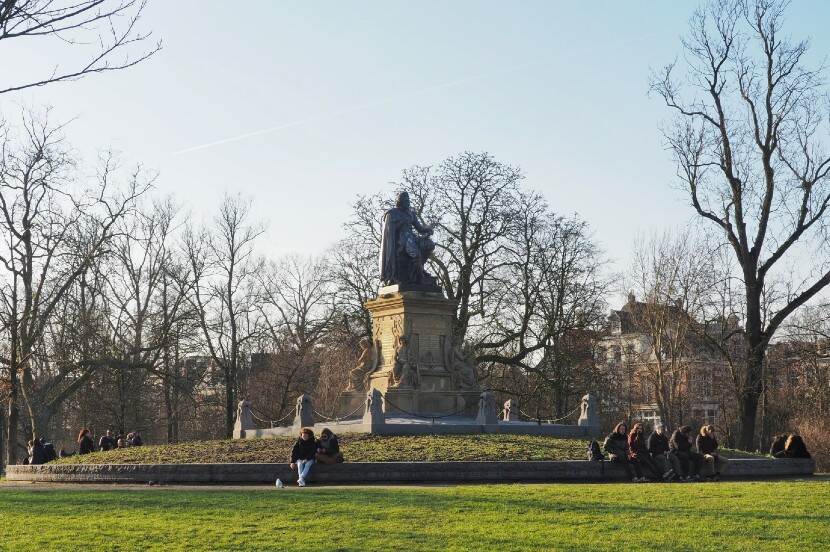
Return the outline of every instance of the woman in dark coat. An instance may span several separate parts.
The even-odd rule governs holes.
[[[640,423],[635,423],[632,428],[628,436],[629,459],[632,463],[636,463],[646,467],[650,471],[654,478],[658,479],[662,477],[661,471],[649,453],[643,431],[643,425]]]
[[[718,444],[714,434],[714,426],[710,425],[706,425],[701,428],[696,440],[696,446],[698,453],[702,455],[705,463],[710,467],[712,473],[711,478],[717,480],[725,469],[728,461],[717,452]]]
[[[643,481],[641,468],[638,462],[633,463],[629,462],[629,450],[627,436],[628,427],[624,422],[620,422],[615,427],[613,432],[607,436],[603,444],[603,448],[609,455],[609,461],[622,465],[628,477],[634,482],[639,482]]]
[[[781,434],[776,436],[771,444],[769,454],[775,457],[779,453],[783,451],[787,440],[789,436],[785,434]]]
[[[333,464],[343,462],[343,457],[340,452],[338,440],[330,429],[324,428],[321,432],[321,437],[316,441],[317,451],[315,457],[316,461],[322,464]]]
[[[82,428],[78,436],[78,454],[86,454],[94,452],[94,443],[90,435],[90,430],[86,428]]]
[[[306,480],[315,460],[317,449],[313,431],[309,428],[303,428],[299,437],[292,448],[290,460],[290,468],[297,469],[298,475],[298,486],[302,487],[306,486]]]
[[[809,459],[811,456],[807,449],[806,445],[801,437],[796,434],[792,434],[787,439],[783,450],[774,455],[777,458],[802,458]]]

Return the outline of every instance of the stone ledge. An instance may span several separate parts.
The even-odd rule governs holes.
[[[386,462],[348,463],[331,466],[316,465],[312,470],[310,481],[324,483],[443,483],[490,482],[625,481],[625,474],[621,467],[607,462],[569,461],[529,461],[525,462]],[[12,465],[6,467],[6,476],[9,481],[30,481],[78,483],[224,483],[273,483],[278,477],[287,483],[296,481],[296,474],[285,464],[173,464],[93,465],[73,464],[28,466]],[[815,468],[814,460],[757,458],[759,459],[730,459],[727,479],[754,478],[771,478],[813,475]]]

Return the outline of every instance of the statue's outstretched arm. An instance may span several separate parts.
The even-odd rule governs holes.
[[[424,224],[416,211],[413,209],[411,210],[412,216],[413,226],[419,233],[424,234],[431,235],[433,232],[433,227],[429,225]]]

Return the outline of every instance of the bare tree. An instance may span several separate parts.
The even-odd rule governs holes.
[[[146,6],[146,0],[85,0],[67,1],[45,0],[1,0],[0,5],[0,40],[45,38],[84,50],[85,59],[76,66],[69,69],[62,69],[58,66],[41,68],[38,76],[24,82],[0,84],[0,94],[57,82],[75,80],[89,74],[113,71],[127,68],[146,60],[161,49],[161,40],[145,48],[151,37],[151,32],[144,32],[138,29],[138,24]]]
[[[7,453],[9,459],[14,460],[20,400],[22,394],[33,433],[38,433],[58,405],[86,382],[82,372],[96,366],[89,359],[79,358],[74,362],[43,366],[47,368],[38,372],[39,381],[35,380],[35,361],[46,362],[41,346],[54,316],[70,292],[106,251],[107,245],[117,231],[119,221],[130,213],[136,200],[149,186],[137,170],[131,175],[126,187],[119,191],[114,184],[117,166],[112,156],[104,158],[97,183],[86,192],[75,191],[79,183],[74,161],[64,147],[60,126],[50,125],[46,117],[41,120],[27,115],[23,122],[23,143],[17,148],[8,136],[3,140],[0,161],[0,224],[6,237],[0,262],[5,270],[4,314],[10,355],[2,361],[9,367],[11,392],[9,402]],[[71,383],[67,383],[69,374],[74,374]]]
[[[185,251],[193,278],[192,303],[199,319],[205,346],[210,356],[222,371],[225,390],[225,435],[230,438],[233,429],[237,394],[240,390],[241,374],[246,362],[246,348],[257,336],[259,329],[259,313],[256,307],[257,298],[256,275],[261,272],[263,263],[254,256],[254,243],[264,230],[250,222],[250,204],[239,197],[225,197],[214,223],[215,233],[188,231],[185,237]]]
[[[827,123],[827,107],[823,102],[823,70],[807,68],[805,58],[809,45],[806,41],[791,42],[782,29],[787,2],[780,0],[717,0],[700,9],[691,17],[689,34],[683,42],[685,73],[678,77],[678,62],[669,65],[652,79],[651,87],[676,114],[675,123],[665,134],[673,152],[679,175],[697,215],[718,228],[734,252],[744,285],[745,317],[745,358],[740,402],[741,447],[753,449],[765,354],[769,342],[786,318],[830,284],[830,271],[819,261],[803,273],[803,286],[792,280],[766,318],[762,310],[762,296],[768,292],[776,269],[797,256],[827,257],[807,254],[805,247],[813,240],[824,245],[829,195],[830,159],[821,130]]]
[[[639,372],[648,402],[654,402],[662,420],[674,426],[681,422],[687,399],[687,383],[692,365],[697,362],[701,344],[696,334],[698,324],[693,314],[702,312],[702,304],[706,297],[704,292],[709,282],[709,265],[704,243],[687,230],[678,234],[666,233],[639,240],[635,245],[633,260],[629,272],[628,289],[644,299],[630,313],[635,324],[644,330],[645,342],[631,348],[632,361],[641,367]]]
[[[325,259],[290,256],[270,265],[262,275],[260,283],[262,299],[259,305],[267,339],[262,342],[268,345],[263,349],[272,351],[274,360],[269,367],[269,391],[272,395],[269,416],[279,416],[289,410],[298,394],[313,391],[319,380],[321,361],[321,346],[329,331],[337,312],[335,308],[337,298],[330,284],[332,280]],[[317,407],[326,410],[325,405],[319,403]]]

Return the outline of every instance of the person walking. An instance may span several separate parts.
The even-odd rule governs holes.
[[[298,478],[297,482],[298,486],[302,487],[306,486],[306,481],[310,471],[315,461],[315,457],[317,450],[313,431],[309,428],[303,428],[291,451],[290,464],[291,469],[296,469],[298,473]]]

